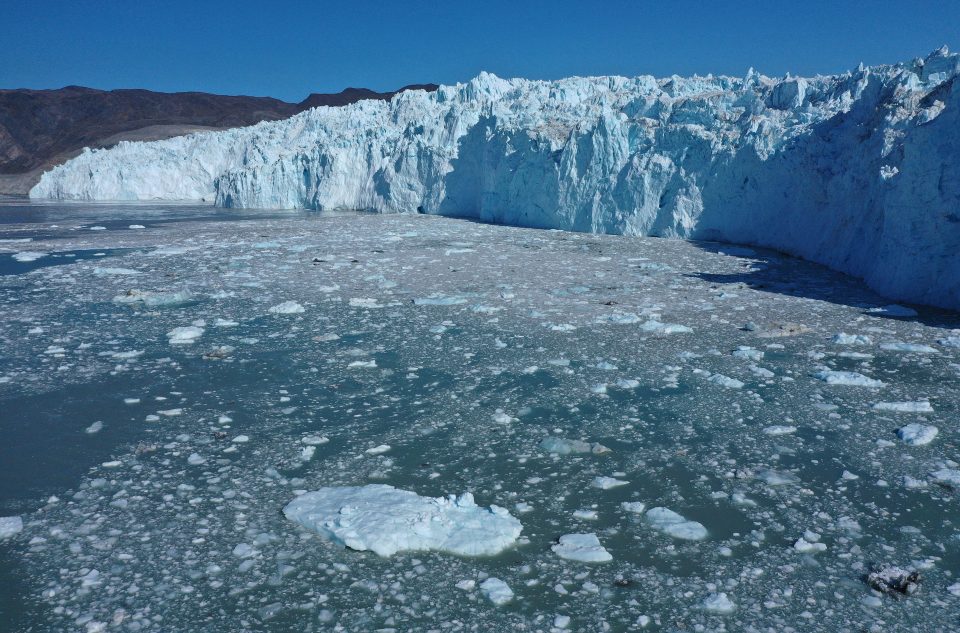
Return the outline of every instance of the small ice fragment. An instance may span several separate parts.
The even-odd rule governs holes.
[[[811,542],[802,537],[794,543],[794,549],[802,553],[816,553],[826,551],[827,547],[825,544],[818,542]]]
[[[626,511],[637,514],[642,514],[646,507],[645,503],[641,502],[621,502],[621,508]]]
[[[299,314],[305,312],[305,308],[297,302],[290,300],[270,307],[268,311],[273,314]]]
[[[922,446],[930,443],[935,439],[939,432],[936,426],[912,423],[898,429],[897,434],[902,441],[909,446]]]
[[[602,546],[595,533],[569,534],[561,536],[558,543],[552,546],[552,551],[562,558],[569,560],[581,562],[606,562],[612,560],[612,555]]]
[[[585,520],[596,520],[598,515],[597,511],[593,510],[578,510],[573,512],[573,516],[578,519]]]
[[[880,380],[872,379],[859,373],[850,371],[821,370],[813,373],[811,376],[830,385],[867,387],[874,388],[884,387],[884,383]]]
[[[692,329],[684,325],[663,323],[655,320],[650,320],[641,325],[640,329],[645,332],[653,333],[659,335],[667,335],[679,333],[693,333]]]
[[[914,402],[877,402],[871,407],[875,410],[903,413],[931,413],[934,411],[929,401],[918,401]]]
[[[21,516],[7,516],[5,517],[0,517],[0,540],[6,539],[11,537],[22,531],[23,527],[23,522]]]
[[[202,465],[206,463],[206,459],[197,453],[194,452],[190,454],[187,460],[188,464],[196,466],[197,465]]]
[[[698,522],[686,519],[681,515],[669,509],[662,507],[655,507],[646,512],[645,518],[653,528],[674,538],[686,540],[700,540],[705,539],[708,533],[705,527]]]
[[[48,255],[49,253],[32,251],[23,251],[12,254],[12,256],[15,261],[23,263],[33,262]]]
[[[839,333],[833,337],[832,341],[834,344],[845,345],[872,345],[873,341],[871,337],[866,335],[854,335],[843,333]]]
[[[741,389],[746,385],[741,381],[718,373],[711,375],[708,379],[711,382],[730,389]]]
[[[101,421],[95,421],[89,426],[85,429],[85,433],[90,434],[94,434],[98,433],[102,429],[104,425]]]
[[[735,604],[730,600],[726,593],[721,592],[719,593],[713,593],[707,596],[703,603],[704,610],[716,613],[725,614],[732,613],[736,608]]]
[[[933,354],[938,353],[936,349],[928,345],[899,342],[894,342],[880,345],[882,350],[910,353],[916,353]]]
[[[197,339],[203,335],[204,331],[203,327],[192,326],[176,327],[166,334],[171,345],[178,345],[193,344]]]
[[[466,579],[464,580],[458,581],[455,585],[456,588],[466,591],[472,591],[476,586],[476,581],[472,579]]]
[[[606,476],[599,476],[594,478],[591,485],[602,490],[606,490],[628,484],[628,481]]]
[[[797,431],[797,427],[788,425],[774,425],[763,428],[765,434],[773,436],[792,434]]]
[[[391,446],[387,444],[383,444],[367,449],[365,452],[370,455],[377,455],[385,453],[391,450]]]
[[[246,443],[250,440],[249,436],[245,435],[238,435],[231,440],[231,442],[236,443]]]
[[[514,593],[505,582],[495,577],[489,577],[480,584],[480,589],[489,600],[495,605],[500,606],[508,603],[514,598]]]
[[[328,443],[330,438],[323,436],[310,435],[312,436],[307,436],[301,439],[302,443],[309,446],[316,446]]]

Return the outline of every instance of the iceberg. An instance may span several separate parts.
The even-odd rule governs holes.
[[[314,108],[287,119],[216,132],[201,132],[156,142],[122,142],[109,149],[89,150],[44,174],[30,194],[33,199],[211,201],[222,207],[334,210],[437,214],[507,224],[578,231],[713,240],[775,248],[860,277],[881,294],[910,302],[960,308],[960,223],[957,219],[960,173],[960,57],[943,47],[923,59],[869,67],[829,76],[770,78],[751,71],[743,77],[575,77],[551,81],[504,79],[485,72],[465,83],[400,93],[389,101],[361,101],[348,106]],[[916,313],[912,309],[888,305],[879,315],[901,317]]]
[[[422,497],[411,491],[400,490],[384,483],[356,487],[327,487],[298,496],[284,507],[283,512],[287,518],[333,542],[358,551],[371,551],[386,558],[402,551],[437,551],[466,556],[494,555],[511,546],[520,535],[523,526],[508,511],[495,505],[488,508],[476,506],[472,494],[436,498]]]

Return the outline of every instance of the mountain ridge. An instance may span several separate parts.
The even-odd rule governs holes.
[[[435,84],[415,84],[387,92],[378,92],[363,88],[347,88],[338,93],[312,93],[300,102],[292,103],[273,98],[238,95],[220,95],[195,91],[159,92],[136,88],[105,90],[73,85],[57,89],[0,89],[0,194],[25,194],[38,181],[42,172],[79,154],[84,147],[110,147],[123,140],[159,140],[197,131],[226,129],[251,125],[264,121],[281,120],[317,106],[340,107],[364,99],[387,100],[401,92],[412,89],[435,90]]]

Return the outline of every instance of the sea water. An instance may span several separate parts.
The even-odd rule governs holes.
[[[26,631],[613,630],[951,630],[960,616],[957,424],[960,318],[950,312],[895,306],[851,278],[772,252],[725,245],[520,229],[425,216],[223,212],[208,207],[131,205],[24,205],[0,205],[0,516],[21,516],[24,528],[0,541],[0,629]],[[384,556],[339,545],[283,516],[286,505],[306,491],[383,483],[427,498],[471,493],[479,507],[499,506],[523,524],[519,539],[496,556],[469,557],[425,549]],[[864,581],[869,572],[889,564],[920,571],[920,591],[909,596],[878,592]],[[897,433],[911,423],[939,430],[930,442],[916,446]]]

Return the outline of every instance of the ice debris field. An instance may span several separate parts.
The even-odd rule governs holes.
[[[406,91],[389,101],[363,101],[344,107],[312,109],[286,120],[220,132],[200,133],[152,143],[124,142],[111,149],[89,151],[43,175],[30,196],[36,199],[85,200],[205,200],[224,207],[342,209],[448,215],[512,225],[603,233],[693,238],[773,247],[863,279],[876,291],[897,299],[958,309],[960,305],[960,110],[960,57],[943,47],[927,56],[893,65],[862,67],[834,76],[768,78],[751,69],[741,77],[577,77],[552,81],[511,80],[484,73],[466,83],[440,87],[436,92]]]
[[[960,320],[955,313],[894,303],[850,277],[773,252],[709,243],[504,227],[426,215],[216,214],[197,208],[35,205],[9,212],[22,221],[0,225],[0,431],[0,610],[22,631],[633,631],[949,631],[960,625],[959,430]]]

